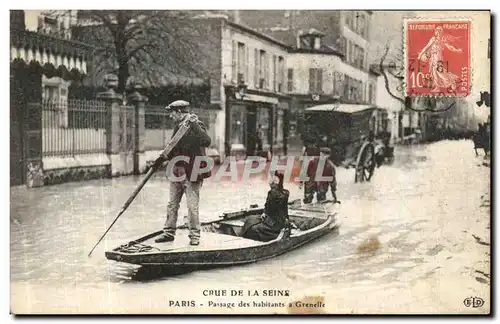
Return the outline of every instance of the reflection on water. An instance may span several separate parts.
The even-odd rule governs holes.
[[[106,294],[112,286],[123,294],[134,293],[137,299],[148,298],[148,291],[162,288],[167,283],[185,291],[193,282],[216,285],[222,283],[239,287],[282,287],[340,289],[362,289],[366,293],[378,291],[387,285],[409,286],[450,274],[473,278],[477,285],[489,285],[489,169],[479,165],[469,142],[459,141],[397,148],[394,165],[377,168],[371,183],[354,183],[354,170],[338,169],[338,196],[341,201],[341,227],[337,235],[329,235],[279,257],[243,266],[198,271],[177,275],[182,269],[145,268],[106,261],[104,251],[163,227],[168,199],[168,184],[161,174],[151,179],[127,211],[119,220],[90,258],[86,255],[107,228],[141,177],[132,177],[72,183],[35,189],[11,188],[11,280],[15,283],[28,283],[33,287],[63,286],[68,287],[91,287]],[[215,219],[222,212],[264,203],[268,186],[261,179],[254,179],[247,183],[213,182],[209,180],[204,184],[200,206],[202,220]],[[302,195],[296,185],[289,185],[292,200]],[[370,239],[377,248],[360,249]],[[185,200],[181,204],[180,221],[186,213]]]

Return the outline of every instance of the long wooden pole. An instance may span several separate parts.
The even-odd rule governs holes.
[[[124,213],[147,182],[160,166],[154,165],[148,172],[145,177],[137,186],[131,195],[125,203],[117,216],[99,240],[92,249],[88,255],[90,257],[92,253],[105,236],[116,222],[120,216]],[[161,154],[164,158],[168,157],[168,156],[171,151],[177,144],[180,140],[188,131],[191,125],[190,119],[188,117],[181,125],[176,133],[169,142]]]

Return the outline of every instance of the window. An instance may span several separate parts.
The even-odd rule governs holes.
[[[237,47],[238,45],[238,54],[237,61],[238,71],[237,80],[236,80],[238,84],[244,83],[246,79],[245,76],[247,67],[246,56],[246,51],[245,44],[238,42]]]
[[[351,30],[357,33],[358,29],[358,20],[359,16],[358,12],[352,12],[353,17],[352,18],[352,25]]]
[[[264,50],[260,50],[260,57],[259,68],[260,66],[259,75],[259,88],[267,88],[267,84],[268,66],[267,58],[266,53]]]
[[[245,106],[239,105],[233,105],[230,111],[231,125],[230,144],[244,144],[244,130],[246,122],[246,111]]]
[[[348,41],[348,62],[351,63],[353,62],[353,45],[351,41]]]
[[[349,76],[345,76],[345,78],[343,86],[343,95],[344,99],[349,100],[350,100],[350,83],[351,78]]]
[[[369,21],[370,17],[366,16],[364,26],[365,27],[363,33],[365,39],[369,39],[369,28],[370,22],[369,24],[370,20]]]
[[[309,92],[312,93],[322,93],[322,69],[313,68],[309,68]]]
[[[365,23],[365,16],[361,13],[359,14],[358,27],[358,34],[359,34],[365,38],[366,38],[365,32],[366,28]]]
[[[357,81],[356,86],[356,98],[357,102],[362,102],[364,100],[363,91],[364,88],[362,87],[364,86],[362,82],[361,81]]]
[[[352,12],[349,11],[345,12],[345,24],[350,28],[351,28],[352,20],[351,13]]]
[[[344,81],[343,78],[343,74],[342,74],[338,72],[334,72],[333,87],[333,95],[336,96],[342,96],[343,90],[343,86]]]
[[[271,135],[270,130],[272,113],[272,109],[264,108],[257,108],[256,111],[257,130],[259,133],[262,140],[262,146],[270,144],[270,137]]]
[[[364,93],[364,85],[362,81],[358,81],[357,84],[357,98],[358,102],[363,102],[365,98]]]
[[[345,77],[343,90],[344,98],[350,101],[359,102],[363,101],[363,85],[361,81],[357,80],[354,79],[346,75]]]
[[[311,49],[313,48],[313,37],[307,36],[301,36],[300,39],[300,48]]]
[[[375,89],[374,85],[370,83],[369,85],[368,98],[369,103],[374,104],[375,102]]]
[[[319,37],[315,37],[314,40],[314,49],[319,50],[321,47],[321,38]]]
[[[359,48],[359,65],[360,69],[364,69],[365,67],[365,62],[364,57],[365,59],[365,53],[363,48]]]
[[[68,128],[68,109],[67,86],[64,85],[63,81],[56,77],[55,78],[45,79],[45,76],[43,76],[42,81],[43,86],[43,90],[42,94],[43,104],[47,105],[51,109],[46,111],[47,116],[43,118],[47,118],[47,121],[44,126]],[[43,84],[45,80],[48,80],[49,84]]]
[[[245,83],[248,84],[251,82],[250,77],[251,73],[250,64],[250,48],[247,46],[246,45],[245,52],[245,63],[246,63],[244,68],[245,78]]]
[[[347,55],[346,48],[346,41],[345,37],[342,36],[337,39],[337,49],[338,49],[345,55]],[[345,60],[345,57],[344,58]]]
[[[44,85],[43,90],[42,96],[43,100],[53,102],[59,102],[59,90],[58,86],[48,85]]]
[[[280,92],[284,92],[284,76],[285,70],[284,72],[285,66],[284,58],[281,56],[279,56],[278,61],[278,87],[277,91]]]
[[[363,103],[367,102],[366,97],[367,99],[367,84],[362,82],[360,83],[361,87],[361,102],[363,102]]]
[[[293,74],[293,69],[291,68],[289,68],[287,74],[287,90],[290,94],[291,93],[294,91]]]
[[[352,46],[352,58],[351,63],[355,65],[354,66],[358,67],[358,46],[354,44]]]

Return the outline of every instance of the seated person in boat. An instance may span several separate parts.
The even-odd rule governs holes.
[[[283,174],[276,171],[270,184],[271,188],[268,193],[265,205],[264,212],[261,216],[257,215],[247,217],[241,233],[242,237],[254,240],[267,242],[277,238],[280,232],[288,223],[288,207],[289,191],[283,188],[284,176]]]

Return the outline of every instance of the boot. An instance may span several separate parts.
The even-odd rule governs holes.
[[[171,242],[175,240],[174,236],[166,234],[162,234],[161,236],[156,239],[155,240],[156,243]]]

